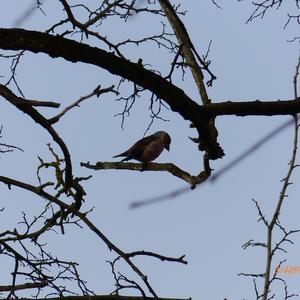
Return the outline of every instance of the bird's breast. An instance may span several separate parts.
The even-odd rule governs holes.
[[[150,162],[154,160],[160,155],[164,148],[164,146],[162,143],[152,142],[145,148],[141,156],[141,161],[144,162]]]

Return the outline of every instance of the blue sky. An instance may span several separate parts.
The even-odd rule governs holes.
[[[84,186],[88,193],[84,209],[95,208],[89,217],[113,242],[125,251],[144,250],[154,251],[169,256],[178,256],[185,254],[189,262],[187,266],[173,263],[164,263],[148,258],[136,259],[160,296],[181,298],[246,299],[254,298],[254,291],[251,279],[238,277],[238,273],[263,272],[265,267],[265,252],[260,247],[244,251],[240,246],[251,238],[264,242],[267,230],[259,223],[256,209],[251,199],[258,200],[266,216],[270,216],[276,204],[281,186],[280,180],[285,176],[291,155],[293,134],[292,128],[283,131],[253,155],[226,174],[213,184],[208,183],[175,199],[136,210],[129,210],[130,202],[157,196],[186,186],[184,182],[166,173],[123,171],[119,170],[103,171],[92,171],[80,167],[80,162],[110,161],[114,155],[125,149],[138,139],[142,137],[150,121],[148,109],[149,103],[149,93],[138,99],[125,123],[123,131],[120,126],[120,118],[113,116],[122,110],[122,103],[114,101],[114,95],[107,94],[97,98],[90,99],[64,116],[55,127],[68,145],[72,156],[76,176],[94,175]],[[289,43],[285,42],[298,34],[298,27],[293,24],[283,31],[287,16],[288,7],[270,12],[264,19],[245,24],[253,8],[248,1],[233,1],[219,2],[223,9],[218,9],[209,1],[198,1],[186,0],[181,6],[188,13],[182,18],[199,53],[204,54],[211,39],[212,41],[210,56],[212,69],[219,79],[207,91],[214,102],[228,101],[283,100],[294,98],[292,82],[299,53],[299,42]],[[81,96],[88,94],[99,84],[105,87],[118,82],[118,78],[93,66],[82,64],[73,64],[62,59],[51,59],[47,55],[26,53],[18,70],[18,80],[26,98],[58,101],[65,107]],[[24,151],[1,155],[1,174],[38,185],[35,168],[38,164],[37,155],[51,160],[46,144],[52,142],[48,134],[23,114],[16,110],[5,101],[0,101],[3,128],[3,141],[21,147]],[[64,236],[51,232],[46,237],[49,248],[55,256],[79,262],[79,270],[91,289],[101,295],[112,291],[114,282],[107,260],[115,257],[97,237],[86,229],[82,230],[70,227]],[[212,166],[216,172],[272,129],[286,121],[288,117],[219,117],[216,122],[219,133],[219,141],[227,155],[221,160],[213,161]],[[158,162],[171,162],[194,175],[202,169],[202,155],[188,138],[196,133],[187,122],[171,111],[164,110],[162,114],[169,122],[156,121],[149,131],[166,130],[172,137],[171,152],[165,152],[159,157]],[[43,200],[16,189],[10,192],[2,184],[0,206],[5,208],[1,229],[14,228],[21,217],[21,211],[26,211],[29,216],[43,208]],[[136,37],[160,29],[160,24],[144,16],[135,16],[125,26],[118,22],[106,24],[102,29],[114,43],[129,36]],[[135,62],[139,58],[166,73],[171,59],[167,51],[158,49],[154,44],[140,47],[131,46],[124,52]],[[293,177],[294,184],[289,188],[287,200],[282,211],[282,223],[289,229],[299,229],[299,174],[296,168]],[[60,5],[48,0],[45,4],[46,17],[38,11],[20,26],[27,29],[44,30],[58,17],[57,10],[62,15]],[[33,1],[11,1],[2,2],[0,13],[0,27],[11,27]],[[300,265],[299,250],[299,236],[293,236],[294,246],[287,246],[288,253],[279,255],[277,260],[287,259],[286,265]],[[189,73],[183,83],[178,75],[175,83],[196,101],[201,102]],[[284,275],[292,292],[299,293],[300,275]],[[9,65],[1,58],[0,65],[2,77],[9,75]],[[129,276],[135,277],[125,265],[121,264],[119,269]],[[39,109],[48,116],[56,114],[49,109]],[[0,282],[4,284],[8,279],[4,274],[0,274]],[[132,87],[129,83],[123,92],[130,94]],[[46,178],[51,178],[50,171],[44,172]],[[6,77],[1,79],[1,83],[6,83]],[[88,1],[92,6],[96,1]],[[7,265],[7,275],[11,271]],[[12,84],[11,89],[18,92]]]

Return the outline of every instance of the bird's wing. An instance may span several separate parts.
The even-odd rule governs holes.
[[[152,135],[149,136],[144,138],[143,138],[135,143],[132,147],[125,151],[119,154],[114,156],[115,157],[129,156],[131,158],[140,157],[143,153],[146,147],[152,142],[156,140],[156,139],[157,138]]]
[[[154,141],[156,141],[156,137],[155,137],[153,135],[143,138],[135,143],[127,152],[130,153],[130,156],[135,157],[140,157],[144,151],[146,147]]]

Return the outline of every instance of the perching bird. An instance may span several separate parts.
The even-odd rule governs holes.
[[[138,141],[130,148],[124,152],[113,157],[126,157],[121,161],[127,161],[133,159],[146,163],[155,160],[161,153],[165,148],[169,151],[171,139],[168,133],[163,131],[159,131],[155,133]]]

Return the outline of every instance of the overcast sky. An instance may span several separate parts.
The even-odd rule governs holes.
[[[166,173],[123,171],[92,171],[80,167],[80,162],[108,161],[142,137],[149,124],[149,94],[143,95],[136,103],[121,130],[121,118],[114,115],[122,111],[124,103],[115,101],[115,95],[108,94],[89,100],[66,115],[55,127],[64,139],[71,152],[76,176],[94,175],[84,186],[88,193],[83,209],[95,208],[89,217],[117,245],[125,251],[148,250],[171,256],[187,255],[188,266],[172,263],[165,263],[149,258],[136,259],[159,296],[200,299],[254,299],[253,279],[236,276],[241,272],[248,273],[265,272],[265,251],[261,248],[254,248],[244,251],[241,246],[251,238],[262,242],[266,240],[266,229],[260,222],[252,199],[258,200],[267,217],[271,215],[276,205],[281,187],[281,180],[286,174],[292,149],[293,129],[289,128],[279,134],[258,151],[213,184],[209,183],[171,200],[134,210],[128,209],[131,202],[164,194],[186,186],[185,182]],[[218,1],[223,9],[219,9],[208,0],[202,1],[184,0],[181,8],[188,13],[181,17],[199,53],[204,55],[211,39],[211,68],[218,78],[208,92],[213,102],[228,101],[285,100],[294,98],[292,82],[299,53],[299,42],[287,43],[288,40],[298,35],[300,29],[293,23],[283,30],[289,7],[271,11],[263,19],[245,24],[253,9],[248,1]],[[19,66],[17,79],[26,98],[58,101],[64,107],[91,91],[99,84],[105,87],[118,82],[117,78],[94,66],[82,64],[73,64],[62,59],[52,59],[46,55],[27,53]],[[38,185],[36,174],[38,155],[47,160],[52,159],[46,145],[51,139],[44,130],[1,98],[0,105],[3,142],[16,145],[25,150],[0,156],[1,174]],[[81,274],[92,290],[99,294],[112,292],[114,281],[107,261],[114,257],[97,237],[87,230],[69,227],[65,235],[49,233],[46,238],[53,255],[67,260],[78,261]],[[211,163],[215,173],[272,129],[286,121],[289,117],[219,117],[216,122],[219,133],[219,141],[225,152],[225,158]],[[171,162],[195,175],[202,169],[202,155],[188,137],[195,137],[196,131],[189,128],[190,124],[174,113],[165,109],[161,115],[169,121],[156,120],[148,133],[165,129],[172,137],[171,152],[163,152],[156,162]],[[10,192],[1,184],[0,207],[5,207],[0,225],[2,230],[13,229],[21,218],[21,210],[32,216],[44,206],[43,200],[16,189]],[[135,16],[124,25],[112,22],[103,29],[113,42],[128,38],[127,34],[138,37],[160,29],[160,24],[142,16]],[[144,62],[166,74],[171,57],[152,44],[147,47],[130,47],[124,52],[135,62],[142,56]],[[299,171],[295,170],[292,184],[282,211],[281,222],[288,229],[299,229]],[[63,16],[58,1],[46,1],[44,7],[45,15],[37,11],[21,24],[23,28],[43,31]],[[12,27],[30,6],[32,1],[1,0],[0,27]],[[299,235],[293,237],[294,245],[287,245],[288,254],[280,253],[275,262],[286,259],[286,266],[300,266],[299,248],[300,240]],[[176,84],[196,101],[201,103],[190,74],[183,83],[178,75]],[[300,274],[282,274],[288,283],[291,292],[300,293]],[[10,67],[2,57],[0,65],[1,84],[7,83]],[[135,278],[126,265],[120,265],[120,271]],[[56,114],[49,109],[40,109],[47,117]],[[0,285],[10,281],[0,272]],[[129,84],[124,93],[130,93],[133,86]],[[51,174],[44,171],[45,181]],[[10,88],[17,93],[16,87],[12,84]],[[90,0],[88,5],[98,2]]]

